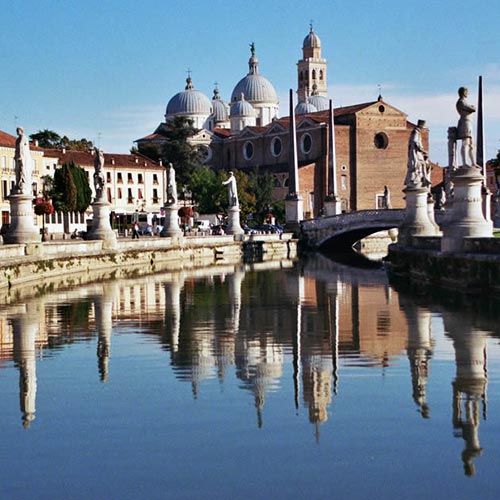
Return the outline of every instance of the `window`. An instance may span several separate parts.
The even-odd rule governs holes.
[[[273,156],[278,157],[281,155],[282,149],[282,143],[280,138],[276,137],[272,140],[271,147],[271,152]]]
[[[153,184],[158,184],[158,178],[157,174],[153,174]]]
[[[379,209],[384,209],[385,207],[385,198],[384,194],[376,194],[376,208]]]
[[[119,183],[123,183],[122,177],[122,173],[120,172],[118,172],[117,175],[117,182]]]
[[[142,173],[138,173],[138,182],[139,184],[143,184],[143,175]]]
[[[313,69],[312,74],[312,79],[315,80],[316,80],[316,71],[317,70]]]
[[[143,199],[143,194],[142,189],[139,188],[138,191],[138,199]]]
[[[8,184],[7,180],[3,180],[2,183],[2,197],[4,201],[7,198],[8,194]]]
[[[111,183],[111,174],[112,173],[108,172],[106,174],[106,181],[107,183]]]
[[[133,184],[133,177],[132,173],[127,173],[127,180],[128,184]]]
[[[123,189],[119,188],[118,187],[117,194],[118,199],[122,199],[122,190]]]
[[[385,149],[388,147],[389,141],[388,137],[384,132],[380,132],[375,135],[374,140],[374,144],[377,149]]]
[[[307,154],[311,151],[312,145],[312,140],[311,136],[307,133],[301,136],[300,147],[301,151],[305,154]]]
[[[319,73],[319,79],[322,80],[324,79],[324,75],[323,70],[320,70]]]
[[[158,190],[157,189],[153,189],[153,203],[159,203],[158,192]]]
[[[128,204],[132,204],[134,200],[132,193],[132,189],[130,188],[128,188],[127,191],[127,202]]]
[[[252,142],[248,141],[244,144],[243,149],[243,155],[246,160],[250,160],[253,156],[254,152],[254,148]]]
[[[347,176],[345,175],[341,175],[341,180],[340,184],[341,186],[341,190],[347,190]]]
[[[112,200],[111,192],[111,188],[109,187],[108,186],[106,191],[107,193],[107,200],[110,204]]]
[[[1,165],[2,169],[6,169],[7,164],[7,160],[6,156],[2,156],[2,160]]]

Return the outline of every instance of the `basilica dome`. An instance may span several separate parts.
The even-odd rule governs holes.
[[[316,107],[317,111],[321,111],[328,110],[329,108],[329,99],[326,97],[319,95],[316,84],[313,84],[313,89],[311,94],[308,99],[309,103]]]
[[[192,80],[189,76],[186,80],[187,84],[184,91],[182,91],[173,96],[168,103],[165,116],[166,118],[173,115],[210,115],[212,112],[212,104],[210,100],[206,95],[199,91],[195,90],[192,83]]]
[[[228,119],[228,107],[226,103],[222,100],[221,100],[219,91],[216,87],[214,90],[214,95],[212,101],[212,106],[213,110],[212,115],[215,123],[226,122]]]
[[[301,115],[311,113],[318,111],[318,110],[313,104],[308,101],[304,102],[303,100],[302,102],[300,102],[296,105],[295,110],[296,115]]]
[[[244,94],[241,92],[239,100],[238,100],[232,104],[230,112],[230,117],[255,117],[255,110],[251,104],[246,100]]]
[[[252,43],[251,48],[252,53],[249,62],[249,71],[247,75],[238,82],[233,91],[231,97],[231,103],[239,100],[242,93],[244,94],[245,100],[252,103],[257,102],[262,102],[279,103],[276,91],[270,81],[259,74],[258,67],[258,60],[255,54],[254,46]]]

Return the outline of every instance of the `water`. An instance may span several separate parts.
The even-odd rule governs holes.
[[[447,293],[430,294],[389,285],[383,269],[356,269],[318,257],[304,262],[264,263],[251,266],[229,266],[93,284],[32,297],[14,290],[2,297],[0,316],[0,412],[2,480],[2,498],[391,498],[499,498],[497,477],[500,464],[500,347],[495,303],[470,300]]]

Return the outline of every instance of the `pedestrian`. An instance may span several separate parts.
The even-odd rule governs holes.
[[[132,232],[132,239],[134,239],[139,238],[139,226],[137,222],[135,222],[133,223]]]

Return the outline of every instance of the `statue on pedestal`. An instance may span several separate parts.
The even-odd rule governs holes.
[[[467,102],[466,99],[468,96],[468,90],[465,86],[458,89],[459,98],[456,104],[456,109],[460,116],[457,127],[457,134],[456,139],[462,140],[462,146],[461,150],[462,164],[463,167],[472,166],[477,166],[474,157],[474,152],[472,124],[471,114],[476,111],[475,107]],[[467,156],[470,161],[470,165],[467,164]]]
[[[15,169],[16,183],[14,189],[14,194],[29,194],[31,187],[31,158],[28,139],[22,127],[18,127],[16,131],[18,135],[15,145]]]
[[[232,171],[229,171],[229,178],[221,184],[229,186],[228,187],[229,207],[239,207],[236,179]]]
[[[167,204],[171,205],[175,205],[178,199],[175,172],[175,170],[172,164],[173,163],[169,163],[167,167]]]
[[[105,184],[105,179],[103,170],[104,164],[104,155],[102,150],[98,148],[94,148],[95,150],[95,154],[94,167],[95,169],[93,178],[96,196],[96,200],[100,200],[103,195]]]
[[[410,136],[408,147],[408,165],[407,174],[404,183],[407,187],[427,187],[431,184],[430,175],[430,170],[428,160],[428,153],[424,148],[422,142],[421,131],[425,126],[425,120],[418,120],[418,124],[413,130]]]

